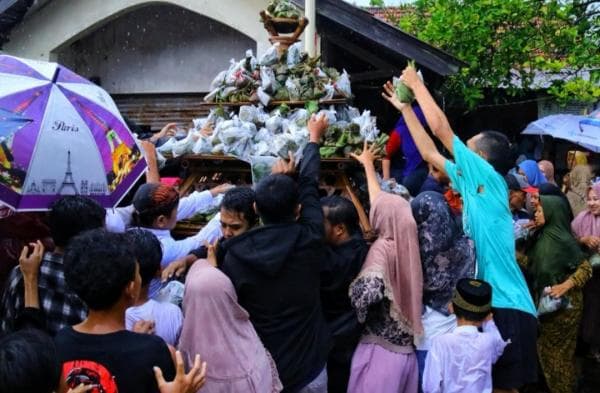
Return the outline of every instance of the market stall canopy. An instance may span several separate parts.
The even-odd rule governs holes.
[[[425,68],[440,77],[444,77],[457,73],[464,64],[452,55],[428,44],[384,21],[376,17],[367,11],[341,0],[318,0],[316,4],[317,20],[317,30],[322,38],[323,55],[328,63],[327,46],[331,44],[344,49],[367,63],[371,66],[360,75],[356,72],[351,71],[353,81],[373,79],[387,79],[392,75],[396,75],[406,64],[406,59],[414,59],[421,68]],[[304,7],[304,0],[291,0],[300,7]]]
[[[589,116],[582,116],[566,114],[560,114],[547,116],[530,123],[522,133],[525,135],[546,135],[572,142],[595,152],[600,152],[600,111],[596,111]]]
[[[0,55],[0,201],[16,210],[46,210],[54,200],[64,195],[84,195],[93,198],[105,207],[115,207],[146,169],[146,164],[133,136],[124,121],[112,99],[103,89],[58,64]]]

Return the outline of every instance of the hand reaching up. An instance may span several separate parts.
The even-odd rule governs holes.
[[[393,105],[398,111],[402,111],[402,110],[407,104],[401,102],[396,93],[392,82],[388,81],[383,85],[384,92],[382,93],[382,97]]]
[[[225,183],[211,189],[210,191],[213,197],[215,197],[220,194],[223,193],[225,193],[231,189],[235,187],[235,186],[229,183]]]
[[[415,68],[410,65],[406,65],[408,66],[403,70],[401,77],[402,82],[409,88],[413,90],[423,83],[422,79],[419,76]]]
[[[203,243],[207,250],[207,260],[212,266],[217,267],[218,262],[217,260],[216,249],[218,245],[218,241],[216,241],[212,244],[211,244],[207,242]]]
[[[314,113],[309,120],[307,125],[310,135],[310,143],[320,143],[321,139],[325,133],[329,125],[328,123],[328,119],[324,113],[318,116]]]
[[[271,172],[273,174],[278,174],[293,175],[295,172],[295,160],[294,155],[291,151],[288,152],[289,158],[288,160],[284,160],[280,158],[273,166]]]
[[[30,243],[29,246],[24,247],[19,258],[19,266],[25,280],[29,280],[37,277],[44,252],[44,246],[39,240],[34,243]],[[31,247],[32,251],[29,255],[29,247]]]
[[[160,393],[195,393],[204,385],[206,377],[206,362],[201,362],[200,356],[196,355],[192,369],[186,375],[185,371],[183,359],[180,351],[176,351],[176,375],[174,380],[170,382],[166,382],[160,368],[154,367],[155,376]]]
[[[376,151],[377,153],[377,146],[374,144],[368,147],[368,143],[365,139],[363,150],[359,156],[351,152],[350,156],[362,164],[363,166],[372,165],[377,158]]]

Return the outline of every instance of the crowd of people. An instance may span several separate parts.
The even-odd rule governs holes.
[[[403,70],[402,81],[415,93],[416,105],[401,103],[389,82],[382,95],[402,114],[383,161],[382,176],[405,185],[408,192],[384,192],[376,167],[376,149],[365,142],[363,152],[351,156],[364,167],[370,207],[369,222],[378,237],[366,242],[355,205],[343,195],[319,195],[319,143],[327,128],[327,118],[312,116],[307,125],[310,137],[297,168],[293,159],[277,161],[270,174],[252,188],[227,184],[186,196],[158,181],[155,170],[135,193],[131,206],[107,210],[84,196],[66,196],[53,203],[46,218],[28,217],[36,231],[22,234],[17,265],[7,277],[0,305],[0,392],[192,392],[389,393],[514,392],[540,385],[549,392],[575,392],[578,376],[575,357],[578,340],[588,346],[590,359],[600,362],[599,279],[593,272],[600,261],[600,183],[592,184],[592,172],[581,152],[574,155],[562,190],[557,186],[550,161],[512,160],[509,140],[500,132],[484,131],[464,143],[454,133],[447,119],[411,66]],[[219,212],[198,234],[177,241],[170,235],[177,222],[218,205]],[[440,152],[431,134],[445,147]],[[406,159],[400,163],[394,160],[398,153]]]

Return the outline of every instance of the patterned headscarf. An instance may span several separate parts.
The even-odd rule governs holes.
[[[464,235],[461,229],[453,218],[449,207],[443,195],[435,192],[425,192],[420,194],[412,201],[411,206],[418,230],[421,260],[423,268],[423,303],[444,314],[448,314],[447,305],[451,299],[453,291],[459,279],[473,277],[475,270],[475,254],[473,242]]]

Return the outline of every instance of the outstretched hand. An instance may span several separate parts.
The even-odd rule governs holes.
[[[364,166],[371,164],[378,158],[376,153],[378,149],[374,142],[370,147],[365,139],[363,149],[360,155],[357,155],[351,152],[350,156],[359,162]]]
[[[180,351],[176,351],[176,375],[174,380],[170,382],[166,382],[160,368],[154,367],[155,376],[160,393],[195,393],[204,385],[206,377],[206,362],[201,362],[200,356],[196,355],[193,367],[187,375],[185,371],[183,359]]]
[[[286,160],[279,158],[273,166],[271,172],[273,174],[278,174],[291,175],[295,173],[295,160],[293,152],[289,151],[288,154],[288,159]]]
[[[403,70],[401,77],[402,82],[409,88],[414,91],[418,85],[423,83],[417,72],[415,68],[410,65],[406,65],[408,66]]]
[[[86,385],[82,383],[81,384],[74,388],[69,389],[67,392],[68,393],[82,393],[90,391],[98,386],[94,384],[92,384]]]
[[[207,260],[213,267],[217,267],[218,262],[217,260],[216,249],[218,246],[218,240],[211,244],[207,242],[204,243],[205,248],[206,246],[207,252]]]
[[[25,278],[32,278],[37,277],[44,252],[44,247],[40,240],[38,240],[34,243],[30,243],[29,246],[24,247],[19,258],[19,266],[22,273]],[[32,251],[29,255],[29,247],[31,247]]]
[[[235,186],[229,183],[225,183],[210,189],[210,193],[211,193],[213,197],[215,197],[220,194],[224,194],[231,189],[236,187]]]
[[[387,81],[383,86],[384,92],[382,92],[382,97],[393,105],[397,110],[401,111],[407,104],[400,101],[396,94],[395,89],[391,81]]]
[[[329,125],[327,116],[323,113],[320,115],[313,114],[307,123],[307,127],[309,131],[310,135],[310,142],[319,143],[321,139],[325,133]]]

